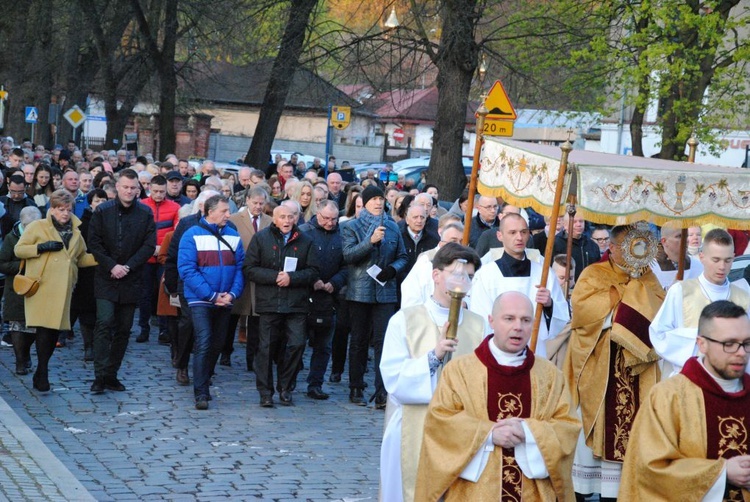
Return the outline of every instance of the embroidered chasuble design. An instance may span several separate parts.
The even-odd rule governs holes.
[[[727,459],[748,453],[748,431],[750,427],[750,375],[743,375],[743,390],[735,393],[727,393],[719,385],[707,372],[696,357],[689,359],[683,368],[681,373],[702,389],[705,405],[707,436],[707,459],[714,459],[723,458]],[[743,501],[742,489],[728,483],[723,500],[728,501]],[[737,414],[741,409],[743,414]]]
[[[530,418],[531,404],[531,384],[530,371],[534,361],[534,356],[531,351],[527,351],[527,356],[523,364],[517,367],[499,365],[490,350],[491,337],[487,337],[475,352],[477,356],[487,369],[488,383],[488,416],[498,421],[509,418]],[[500,501],[505,502],[520,502],[522,493],[522,473],[515,459],[514,448],[502,448],[501,483],[501,492]]]
[[[637,378],[632,375],[630,370],[625,364],[625,360],[622,348],[612,341],[611,346],[611,352],[614,356],[611,360],[610,377],[607,388],[607,396],[614,396],[614,406],[607,407],[607,415],[605,419],[605,459],[613,461],[624,462],[629,435],[637,410],[637,403],[639,403],[638,384]]]

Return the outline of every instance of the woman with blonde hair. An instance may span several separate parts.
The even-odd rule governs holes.
[[[313,185],[307,180],[300,180],[294,187],[291,198],[299,203],[301,210],[299,225],[305,222],[309,222],[316,213],[315,206],[313,202]]]
[[[33,387],[40,392],[47,392],[50,388],[48,377],[48,363],[54,351],[61,330],[70,330],[70,308],[72,291],[78,277],[78,267],[94,267],[97,263],[93,256],[87,252],[86,244],[79,230],[80,221],[73,213],[73,198],[68,191],[62,189],[54,192],[50,197],[50,205],[46,218],[34,221],[26,227],[14,249],[17,258],[26,260],[24,274],[39,279],[39,288],[35,295],[24,298],[24,308],[27,327],[36,327],[37,369],[33,378]]]

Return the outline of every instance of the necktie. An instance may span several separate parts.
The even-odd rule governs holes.
[[[257,233],[258,231],[258,227],[257,216],[253,216],[252,221],[253,219],[253,227],[255,232]]]

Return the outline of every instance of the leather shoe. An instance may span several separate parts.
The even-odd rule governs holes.
[[[274,404],[272,396],[262,396],[260,400],[260,406],[266,408],[274,408]]]
[[[95,394],[100,394],[104,392],[104,383],[103,379],[96,378],[93,382],[90,388],[90,391]]]
[[[307,396],[313,399],[318,400],[326,400],[330,397],[328,393],[323,392],[320,387],[311,387],[307,392]]]
[[[126,391],[126,387],[115,377],[105,377],[104,381],[104,385],[105,389],[120,392]]]
[[[84,350],[84,360],[85,362],[89,362],[94,360],[94,356],[93,349],[92,347],[86,347]]]
[[[32,383],[33,381],[33,388],[41,392],[48,392],[50,389],[50,385],[46,374],[42,375],[37,372],[33,376]]]
[[[171,338],[167,332],[160,332],[158,336],[158,342],[160,345],[167,346],[171,346]]]
[[[26,375],[30,372],[29,371],[24,361],[16,361],[15,370],[15,374],[18,375]]]
[[[351,403],[355,404],[359,406],[366,406],[367,404],[364,398],[362,389],[351,389],[349,398]]]
[[[337,383],[341,382],[341,373],[331,373],[330,377],[329,378],[329,382],[333,383]]]
[[[138,343],[144,343],[149,341],[150,334],[149,330],[145,329],[147,330],[142,330],[141,332],[136,339],[137,344]]]
[[[208,403],[208,399],[205,397],[200,397],[196,399],[195,408],[198,410],[207,410],[209,407]]]
[[[220,359],[219,364],[223,366],[231,367],[231,357],[228,355],[222,355]]]
[[[378,410],[384,410],[386,409],[387,401],[387,394],[383,392],[379,393],[374,396],[375,405],[375,409]]]
[[[186,386],[190,384],[190,380],[188,374],[188,370],[186,369],[177,369],[176,376],[176,381],[181,385]]]
[[[290,391],[282,391],[279,396],[280,403],[285,406],[290,406],[293,404],[292,399],[292,395]]]

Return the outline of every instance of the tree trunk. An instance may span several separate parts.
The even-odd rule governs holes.
[[[176,144],[176,134],[175,127],[177,80],[175,61],[175,57],[178,26],[177,10],[179,0],[167,0],[165,8],[165,17],[164,36],[160,59],[158,65],[160,88],[159,117],[159,143],[158,152],[153,153],[161,160],[169,153],[174,153]]]
[[[263,170],[267,168],[270,156],[270,152],[276,133],[277,129],[300,57],[313,10],[317,4],[318,0],[292,0],[289,10],[289,14],[279,50],[270,73],[262,107],[260,111],[259,120],[249,149],[245,158],[245,163]]]
[[[438,93],[437,116],[433,135],[431,159],[427,176],[428,181],[441,187],[441,192],[448,201],[458,197],[466,184],[466,179],[462,163],[463,142],[469,93],[478,58],[478,47],[475,41],[475,23],[482,16],[474,11],[477,5],[476,0],[447,0],[443,8],[443,23],[440,45],[434,61],[438,69],[437,83]]]

